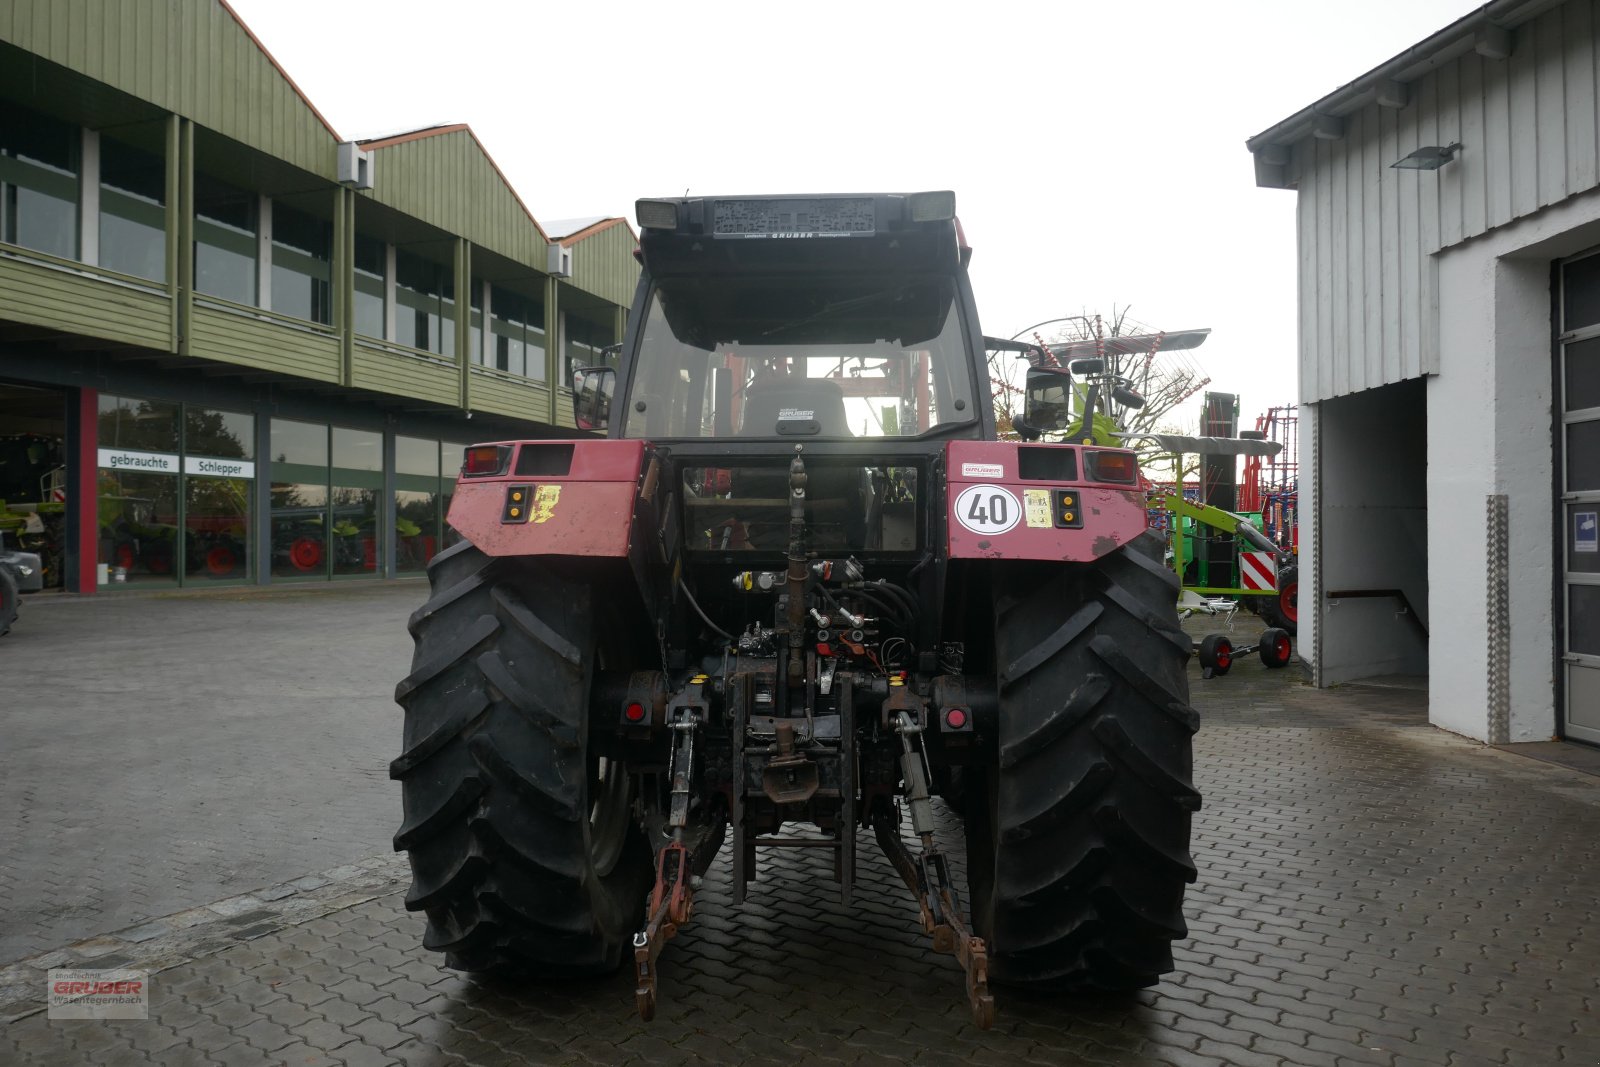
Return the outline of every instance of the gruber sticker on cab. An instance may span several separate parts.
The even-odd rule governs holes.
[[[559,500],[562,488],[561,484],[545,484],[537,487],[533,503],[533,509],[531,517],[533,523],[540,524],[547,522],[553,516],[554,510]]]
[[[960,469],[962,477],[1000,478],[1004,477],[1004,468],[1002,464],[980,463],[967,462],[962,464]]]
[[[976,534],[994,536],[1005,533],[1017,525],[1023,519],[1023,508],[1013,493],[1004,487],[993,485],[973,485],[962,491],[955,501],[955,516],[960,525]]]

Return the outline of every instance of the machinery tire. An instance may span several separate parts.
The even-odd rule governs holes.
[[[406,909],[427,913],[424,947],[445,953],[447,965],[463,970],[546,976],[614,971],[639,925],[653,874],[650,847],[631,816],[627,768],[600,760],[590,752],[587,708],[598,634],[588,584],[539,561],[490,558],[465,540],[436,556],[428,567],[432,595],[408,622],[416,646],[411,673],[396,688],[396,700],[405,709],[404,750],[389,770],[402,785],[404,819],[393,846],[408,852],[413,876]]]
[[[1203,638],[1197,652],[1197,657],[1202,668],[1209,669],[1214,677],[1226,675],[1231,668],[1233,660],[1233,650],[1231,640],[1220,634],[1211,634]]]
[[[969,880],[974,930],[987,941],[990,975],[996,982],[1054,991],[1128,991],[1150,986],[1174,966],[1170,942],[1188,936],[1182,910],[1185,886],[1197,877],[1189,851],[1191,815],[1201,804],[1192,782],[1192,738],[1200,720],[1188,703],[1186,667],[1192,648],[1176,617],[1177,578],[1162,565],[1162,541],[1149,533],[1091,565],[1024,567],[997,572],[994,597],[999,708],[997,737],[986,739],[983,765],[989,779],[968,808]]]
[[[1259,654],[1262,662],[1268,669],[1277,669],[1287,666],[1292,654],[1291,636],[1281,628],[1269,627],[1262,632],[1259,638]]]
[[[1292,636],[1297,636],[1298,600],[1298,566],[1292,564],[1283,568],[1278,577],[1279,593],[1274,597],[1256,598],[1264,602],[1258,613],[1269,625],[1286,631]]]
[[[7,634],[16,618],[19,610],[19,599],[18,586],[15,578],[8,568],[0,565],[0,636]]]

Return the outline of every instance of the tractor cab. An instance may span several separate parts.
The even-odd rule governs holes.
[[[645,268],[635,306],[643,309],[629,331],[615,383],[608,367],[587,370],[576,397],[580,423],[622,437],[675,441],[719,439],[850,442],[857,452],[867,440],[995,436],[984,389],[983,349],[963,266],[971,251],[962,246],[951,192],[902,195],[640,201],[641,257]],[[623,395],[616,419],[600,411],[607,392]]]
[[[897,195],[648,200],[638,203],[644,270],[635,306],[639,311],[622,349],[620,367],[583,370],[575,402],[579,425],[671,447],[672,473],[680,484],[686,549],[782,553],[788,545],[790,458],[802,444],[809,475],[807,519],[812,549],[830,552],[913,552],[922,546],[916,504],[946,439],[995,439],[982,342],[964,268],[971,251],[963,247],[950,192]]]

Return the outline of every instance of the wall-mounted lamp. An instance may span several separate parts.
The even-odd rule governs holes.
[[[1436,170],[1454,159],[1457,152],[1463,146],[1458,142],[1443,147],[1437,146],[1426,146],[1418,148],[1399,161],[1391,164],[1391,169]]]

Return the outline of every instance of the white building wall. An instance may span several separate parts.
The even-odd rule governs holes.
[[[1480,740],[1549,740],[1555,730],[1554,492],[1552,272],[1554,261],[1600,245],[1600,190],[1594,190],[1438,255],[1439,325],[1443,358],[1440,374],[1429,379],[1429,578],[1433,603],[1430,654],[1430,721]],[[1484,519],[1491,495],[1507,497],[1509,606],[1504,633],[1508,663],[1503,679],[1495,677],[1490,649],[1500,636],[1490,624],[1487,579],[1494,562]],[[1497,700],[1505,702],[1505,723],[1495,721]]]
[[[1514,29],[1511,57],[1491,60],[1470,51],[1406,85],[1407,104],[1399,110],[1371,103],[1344,117],[1340,139],[1309,138],[1296,144],[1286,178],[1299,189],[1301,402],[1308,403],[1435,372],[1446,349],[1436,331],[1438,298],[1432,255],[1595,187],[1600,161],[1600,57],[1594,38],[1600,26],[1600,0],[1571,0]],[[1463,144],[1458,159],[1435,172],[1397,171],[1389,166],[1419,146]]]

